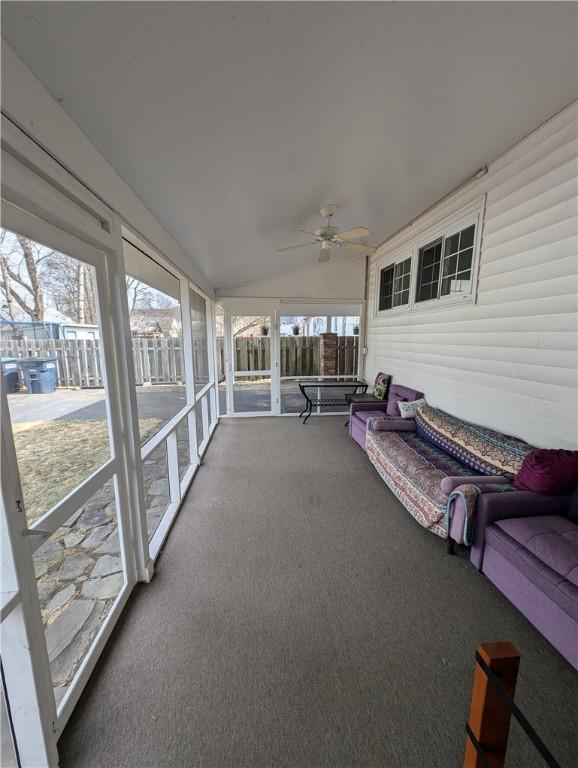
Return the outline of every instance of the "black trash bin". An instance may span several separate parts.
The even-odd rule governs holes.
[[[15,358],[2,358],[1,363],[2,374],[4,378],[5,387],[7,393],[14,393],[19,391],[20,386],[19,373],[20,369],[19,364],[19,360]]]
[[[27,358],[19,361],[27,390],[29,394],[41,394],[54,392],[57,382],[57,362],[56,358]]]

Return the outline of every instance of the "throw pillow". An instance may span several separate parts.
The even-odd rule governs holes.
[[[386,391],[386,386],[383,384],[376,384],[374,387],[373,393],[374,397],[380,400],[384,400],[385,399]]]
[[[390,374],[378,373],[374,382],[374,386],[373,393],[375,397],[381,400],[387,399],[392,377]],[[383,389],[378,390],[378,387]]]
[[[578,485],[578,451],[572,451],[560,449],[537,449],[530,452],[525,458],[521,468],[513,481],[513,485],[520,490],[526,490],[545,495],[562,495],[570,492]]]
[[[409,402],[400,402],[398,405],[400,413],[403,418],[414,418],[416,415],[418,410],[421,406],[426,404],[426,400],[422,398],[415,401]]]
[[[404,402],[408,399],[400,395],[395,393],[391,393],[389,397],[386,410],[386,414],[390,416],[400,416],[400,410],[398,406],[399,402]]]

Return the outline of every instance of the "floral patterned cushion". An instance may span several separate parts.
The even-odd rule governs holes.
[[[447,496],[441,489],[441,479],[447,476],[469,476],[471,472],[450,456],[411,432],[389,431],[374,431],[368,430],[366,444],[368,457],[384,481],[416,520],[424,527],[440,537],[446,537],[446,525],[445,521]]]

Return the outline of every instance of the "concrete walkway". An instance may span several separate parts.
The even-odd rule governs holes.
[[[49,394],[34,394],[20,393],[9,395],[8,400],[12,423],[38,422],[59,420],[96,421],[106,419],[106,406],[104,389],[58,389]],[[137,395],[139,418],[156,418],[167,421],[186,405],[186,388],[173,386],[169,389],[159,387],[137,387]]]

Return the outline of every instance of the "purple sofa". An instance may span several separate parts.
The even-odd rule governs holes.
[[[471,560],[573,666],[578,670],[578,490],[570,497],[537,496],[523,491],[506,496],[497,505],[481,504],[476,515],[474,543],[472,547]]]
[[[390,420],[395,420],[400,426],[400,430],[408,429],[408,423],[411,424],[411,429],[415,428],[414,421],[410,419],[402,419],[396,404],[400,400],[410,402],[423,398],[423,393],[401,385],[391,385],[387,399],[380,403],[350,403],[349,435],[366,451],[366,436],[368,420],[374,417],[386,417]]]
[[[473,534],[470,558],[472,563],[487,576],[560,652],[578,670],[578,490],[571,496],[547,496],[516,489],[512,482],[533,447],[521,440],[469,423],[426,404],[419,409],[411,431],[398,431],[395,420],[372,420],[367,431],[366,446],[368,457],[386,484],[420,524],[437,535],[461,541],[469,502],[473,500]],[[463,502],[461,517],[458,509],[451,517],[452,499],[458,491]]]
[[[395,422],[373,419],[366,434],[366,449],[368,457],[384,481],[418,523],[440,537],[448,538],[448,526],[446,516],[450,496],[457,488],[466,484],[483,488],[478,500],[492,513],[496,504],[499,509],[517,502],[506,497],[523,496],[532,504],[536,495],[515,490],[511,482],[532,446],[522,441],[467,422],[428,405],[423,405],[414,419],[410,430],[399,431]],[[459,527],[463,531],[463,521]]]

